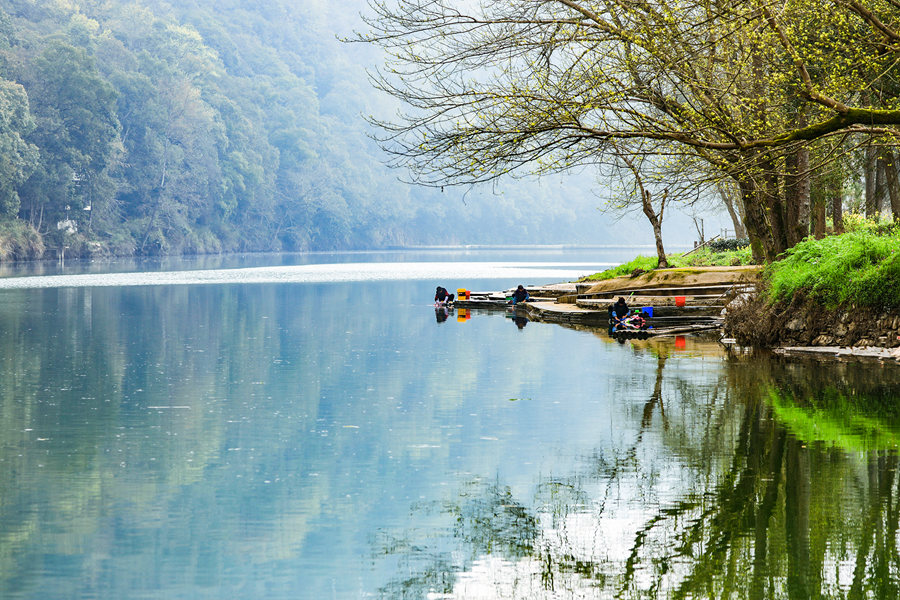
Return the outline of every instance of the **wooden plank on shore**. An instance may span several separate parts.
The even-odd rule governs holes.
[[[654,328],[653,330],[655,336],[661,336],[676,335],[706,331],[717,329],[721,327],[721,323],[710,323],[708,324],[702,324],[688,325],[677,327],[673,326],[669,327]]]

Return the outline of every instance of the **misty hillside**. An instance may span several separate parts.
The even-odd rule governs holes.
[[[82,253],[155,254],[194,252],[347,249],[393,246],[468,243],[648,243],[653,239],[648,225],[637,215],[618,222],[598,210],[604,201],[590,172],[575,177],[503,182],[492,188],[442,190],[410,186],[400,181],[405,174],[384,167],[385,156],[369,136],[364,115],[395,110],[386,98],[376,96],[364,73],[380,61],[375,47],[338,42],[337,36],[351,33],[365,4],[271,1],[254,4],[232,0],[197,0],[174,3],[89,0],[55,1],[8,0],[0,4],[0,140],[0,223],[5,231],[38,232],[47,248],[65,244]],[[679,242],[693,237],[681,226]]]

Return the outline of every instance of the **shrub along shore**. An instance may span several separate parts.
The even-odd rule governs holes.
[[[729,305],[724,324],[725,335],[735,338],[739,345],[766,348],[799,346],[842,347],[874,346],[888,348],[900,348],[900,225],[882,224],[859,220],[852,231],[819,239],[808,238],[792,248],[763,270],[759,291],[754,298],[741,298]],[[714,247],[688,254],[674,254],[668,258],[672,267],[750,264],[749,249],[717,251]],[[656,257],[639,257],[630,262],[585,279],[601,280],[656,268]]]

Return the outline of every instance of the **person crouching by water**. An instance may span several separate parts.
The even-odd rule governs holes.
[[[530,297],[527,291],[523,285],[518,285],[517,289],[513,293],[512,297],[509,304],[515,305],[520,302],[530,300]]]
[[[610,315],[613,325],[620,325],[629,314],[629,309],[625,301],[624,297],[619,297],[616,303],[612,307]]]
[[[446,289],[440,286],[437,286],[435,295],[434,300],[435,304],[441,304],[441,305],[453,302],[455,296],[447,291]]]

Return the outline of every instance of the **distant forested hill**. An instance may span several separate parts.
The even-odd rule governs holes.
[[[65,245],[80,253],[159,254],[196,252],[343,249],[423,244],[490,243],[629,242],[651,240],[648,228],[638,221],[612,226],[600,212],[593,177],[513,182],[498,189],[440,190],[408,186],[382,164],[385,157],[369,138],[362,114],[392,110],[386,99],[376,97],[364,74],[378,59],[372,48],[338,43],[334,35],[350,33],[364,4],[297,1],[182,0],[172,3],[155,0],[5,0],[0,3],[0,236],[19,237],[20,246]]]

